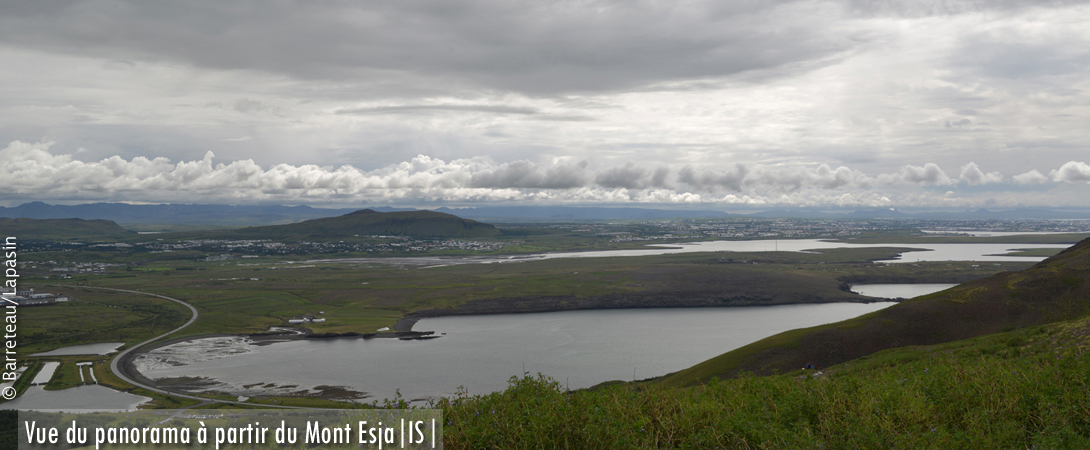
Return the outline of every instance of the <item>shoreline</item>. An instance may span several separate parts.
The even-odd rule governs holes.
[[[271,345],[276,343],[310,339],[379,339],[424,340],[438,338],[432,331],[398,331],[386,333],[329,333],[315,334],[311,330],[304,328],[302,333],[271,333],[233,334],[217,333],[186,336],[169,339],[142,347],[138,350],[126,354],[118,360],[117,368],[127,377],[160,390],[183,395],[195,395],[187,392],[179,392],[162,383],[148,378],[136,369],[135,362],[139,357],[157,349],[180,343],[212,338],[242,337],[251,340],[253,345],[260,346]],[[130,392],[138,387],[127,389],[117,389],[121,392]]]
[[[526,314],[577,311],[624,309],[724,308],[813,304],[852,303],[866,304],[884,302],[900,302],[906,299],[895,299],[863,296],[856,293],[862,298],[856,299],[813,297],[806,301],[775,301],[769,298],[753,298],[742,296],[727,298],[696,298],[678,299],[675,295],[668,298],[631,298],[625,297],[615,298],[610,296],[577,298],[568,296],[527,298],[523,297],[474,300],[451,308],[432,309],[417,311],[407,314],[397,321],[394,327],[399,332],[407,332],[418,333],[411,330],[419,320],[427,318],[481,315]]]

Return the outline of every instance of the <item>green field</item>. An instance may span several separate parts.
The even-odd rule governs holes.
[[[446,444],[449,448],[611,447],[858,448],[1080,447],[1090,435],[1087,410],[1089,328],[1082,296],[1087,250],[1067,251],[1049,264],[945,262],[877,265],[870,261],[890,258],[904,247],[825,250],[821,252],[695,253],[638,257],[556,259],[502,264],[467,264],[428,267],[356,262],[309,263],[305,260],[361,255],[316,254],[205,261],[207,253],[192,251],[153,254],[122,249],[30,252],[23,259],[116,263],[102,275],[78,274],[58,280],[48,268],[23,268],[22,286],[72,296],[70,303],[21,309],[20,344],[23,354],[89,342],[138,342],[177,327],[190,317],[185,307],[159,298],[88,287],[131,289],[182,299],[199,309],[200,320],[173,338],[224,333],[260,333],[303,315],[328,319],[305,327],[316,333],[373,332],[404,317],[627,307],[719,306],[874,300],[847,291],[849,283],[970,282],[962,286],[842,323],[783,333],[659,379],[633,383],[610,383],[570,394],[551,380],[533,377],[515,380],[504,393],[440,400],[447,421]],[[101,384],[154,398],[150,407],[169,408],[196,404],[136,389],[109,373],[105,358],[41,357],[63,362],[47,389],[66,388],[80,383],[74,363],[92,359]],[[605,243],[596,235],[551,233],[516,237],[522,241],[505,249],[635,247],[644,243]],[[313,407],[338,406],[328,401],[305,398],[256,398],[259,403]],[[1019,254],[1044,256],[1053,250],[1032,248],[1033,243],[1058,239],[1051,235],[1033,237]],[[816,362],[823,374],[801,370],[799,361]],[[913,342],[913,332],[929,338]],[[1026,319],[995,320],[993,315]]]
[[[57,291],[65,293],[73,298],[69,302],[48,306],[26,307],[20,310],[19,333],[19,352],[26,354],[42,352],[66,346],[88,343],[105,342],[123,342],[132,344],[166,332],[180,325],[189,318],[189,311],[176,303],[136,294],[75,288],[57,289],[39,285],[39,291]]]
[[[641,306],[718,306],[868,300],[845,290],[845,282],[962,282],[1005,270],[1016,270],[1028,266],[1022,262],[980,266],[961,262],[934,262],[918,264],[875,265],[868,261],[892,257],[896,249],[832,249],[819,254],[783,252],[741,253],[696,253],[640,257],[559,259],[505,264],[469,264],[435,267],[350,263],[297,264],[262,258],[211,262],[170,259],[151,261],[107,275],[82,275],[30,285],[41,291],[60,291],[78,299],[68,304],[36,308],[28,319],[25,345],[36,351],[84,342],[133,341],[167,331],[189,317],[182,307],[166,301],[130,294],[79,288],[83,285],[138,290],[170,296],[193,304],[201,313],[199,321],[184,331],[184,335],[263,332],[296,316],[308,315],[327,319],[326,323],[307,325],[316,333],[370,332],[393,325],[405,315],[460,313],[487,313]]]

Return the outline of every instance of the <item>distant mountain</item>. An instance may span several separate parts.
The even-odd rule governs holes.
[[[45,219],[62,218],[102,219],[125,224],[159,224],[236,226],[278,224],[284,224],[319,218],[340,216],[356,211],[361,208],[315,208],[307,206],[181,204],[147,205],[136,205],[121,203],[97,203],[77,205],[51,205],[41,202],[31,202],[14,207],[0,207],[0,217]],[[721,218],[735,216],[721,211],[699,210],[674,210],[637,208],[543,206],[489,206],[469,208],[439,208],[435,211],[473,219],[517,221],[625,220],[687,218]],[[416,209],[384,206],[367,208],[380,212],[416,211]]]
[[[1090,239],[1086,239],[1028,269],[1017,272],[1003,272],[990,277],[965,283],[944,291],[912,299],[879,311],[846,321],[815,327],[784,332],[716,357],[685,370],[664,377],[663,382],[669,385],[686,385],[706,381],[713,377],[730,377],[741,373],[770,374],[790,372],[811,363],[822,369],[891,348],[946,343],[1009,330],[1086,317],[1090,314]]]
[[[15,219],[7,218],[0,218],[0,238],[11,236],[21,239],[64,239],[115,236],[136,234],[123,228],[113,221],[103,220],[61,219],[46,219],[42,220],[22,218]]]
[[[593,220],[635,220],[709,218],[723,218],[737,216],[722,211],[700,210],[673,210],[619,207],[579,207],[557,206],[487,206],[479,207],[454,209],[443,207],[434,210],[468,218],[483,219],[546,221]]]
[[[835,209],[808,208],[776,209],[750,214],[735,214],[712,210],[680,210],[620,207],[522,206],[483,206],[468,208],[439,207],[436,211],[477,220],[513,222],[561,222],[607,220],[709,219],[737,217],[772,218],[880,219],[889,218],[967,220],[1033,219],[1090,219],[1090,210],[1055,210],[1043,208],[1023,208],[993,211],[984,209],[940,212],[909,212],[889,208]],[[0,217],[46,219],[71,218],[111,220],[123,225],[206,225],[228,227],[283,224],[348,214],[362,208],[316,208],[308,206],[182,204],[148,205],[136,205],[120,203],[99,203],[76,205],[51,205],[41,202],[33,202],[14,207],[0,207]],[[380,212],[415,211],[417,209],[384,206],[367,208]]]
[[[242,228],[230,234],[256,238],[289,238],[373,235],[460,238],[497,236],[502,232],[493,225],[462,218],[448,214],[430,211],[379,212],[369,209],[365,209],[337,217],[317,219],[291,224]]]
[[[71,218],[111,220],[122,224],[160,224],[236,226],[292,223],[304,220],[338,216],[350,213],[361,208],[332,209],[303,206],[255,205],[171,204],[157,205],[136,205],[121,203],[99,203],[76,205],[51,205],[41,202],[32,202],[10,208],[0,207],[0,217],[46,219]],[[402,209],[387,207],[374,207],[370,209],[382,212],[401,211],[413,211],[413,209]]]

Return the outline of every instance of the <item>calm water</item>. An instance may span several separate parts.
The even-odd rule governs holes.
[[[41,370],[34,377],[31,382],[34,385],[43,384],[48,383],[61,363],[52,361],[44,363]]]
[[[32,386],[21,396],[0,406],[5,409],[54,411],[76,412],[103,411],[129,411],[136,410],[138,405],[152,399],[118,391],[99,385],[85,385],[57,391],[46,391],[43,386]]]
[[[375,339],[302,340],[262,346],[249,345],[235,338],[218,338],[225,342],[191,345],[193,355],[179,355],[182,349],[166,347],[152,354],[136,367],[149,378],[206,376],[224,383],[214,388],[238,395],[255,395],[263,392],[242,386],[268,382],[304,389],[322,385],[344,386],[382,398],[392,397],[396,388],[409,399],[453,394],[462,385],[473,395],[504,389],[509,376],[542,372],[575,390],[611,380],[642,379],[678,371],[730,350],[783,331],[844,320],[887,307],[894,303],[836,304],[753,307],[575,311],[532,314],[447,317],[420,320],[413,329],[447,334],[437,339],[418,341]],[[223,355],[210,350],[220,348]]]
[[[795,252],[839,248],[909,247],[921,250],[903,253],[900,258],[878,261],[889,263],[928,261],[979,261],[1036,262],[1045,259],[1044,257],[1025,257],[995,256],[1019,248],[1068,248],[1070,244],[1031,244],[975,243],[949,244],[899,244],[893,243],[871,244],[857,244],[833,242],[811,239],[777,241],[763,240],[735,241],[712,241],[670,245],[655,245],[662,247],[676,247],[647,250],[626,250],[545,254],[543,259],[580,257],[639,256],[673,253],[712,252],[751,252],[784,251]]]
[[[42,353],[35,354],[31,356],[57,356],[80,355],[106,355],[115,351],[125,343],[116,342],[114,343],[103,343],[85,344],[65,347]]]
[[[928,261],[1036,262],[1042,261],[1046,257],[998,256],[1020,248],[1068,248],[1070,244],[959,243],[955,244],[897,243],[861,244],[834,242],[815,239],[787,239],[776,240],[709,241],[679,244],[652,244],[643,249],[545,253],[541,254],[500,256],[373,258],[354,258],[306,261],[310,263],[318,262],[410,264],[436,266],[459,264],[499,263],[566,258],[626,257],[699,252],[752,252],[785,251],[795,252],[839,248],[858,248],[897,247],[919,249],[901,254],[900,258],[878,261],[885,263],[904,263]]]
[[[895,299],[899,298],[906,299],[912,298],[937,292],[956,286],[958,284],[942,283],[920,283],[916,284],[859,284],[851,286],[851,291],[864,295],[872,297]]]

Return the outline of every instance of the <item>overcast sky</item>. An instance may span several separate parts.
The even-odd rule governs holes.
[[[714,209],[809,206],[962,208],[1036,206],[1090,206],[1090,6],[1087,2],[993,1],[486,1],[25,1],[0,1],[0,203],[10,206],[34,200],[65,204],[95,201],[310,204],[315,206],[531,204],[612,205]]]

